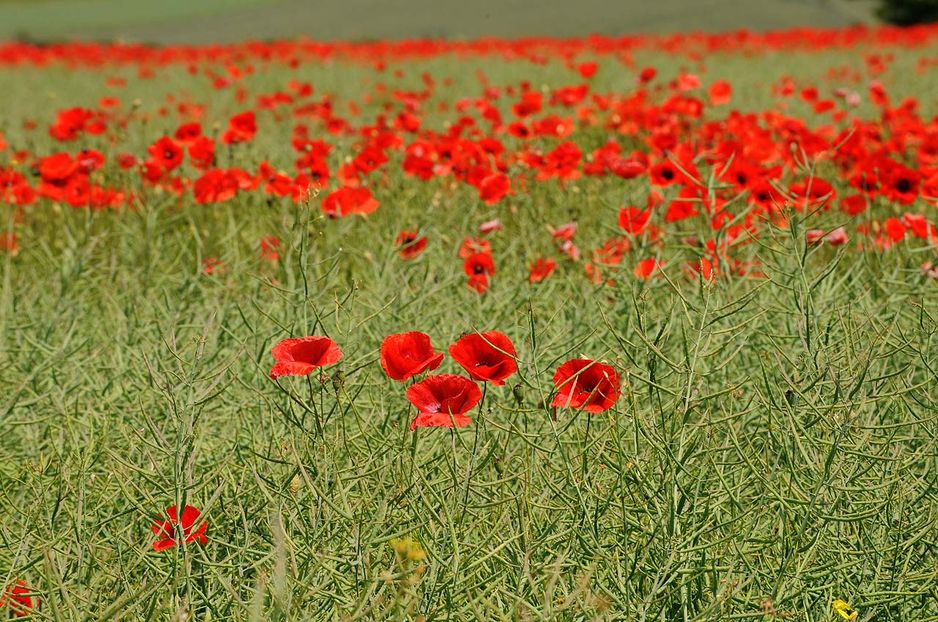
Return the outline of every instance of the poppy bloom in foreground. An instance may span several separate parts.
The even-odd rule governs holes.
[[[613,367],[603,363],[586,359],[572,359],[561,365],[557,370],[553,378],[553,382],[558,391],[552,403],[553,407],[570,408],[599,414],[612,407],[620,396],[620,377]]]
[[[471,423],[471,419],[464,414],[470,410],[481,400],[482,392],[476,383],[466,377],[449,374],[443,374],[428,377],[422,381],[408,388],[406,395],[407,400],[417,408],[419,412],[411,425],[411,430],[421,427],[465,427]]]
[[[13,584],[8,586],[6,590],[0,597],[0,612],[8,606],[14,617],[24,617],[30,614],[34,610],[38,610],[39,606],[39,602],[38,598],[32,595],[32,591],[22,579]]]
[[[202,544],[208,542],[205,533],[208,524],[203,521],[198,525],[198,529],[192,531],[200,516],[199,510],[187,504],[182,511],[181,521],[178,515],[176,506],[171,506],[166,509],[165,515],[168,519],[155,522],[152,526],[152,530],[155,535],[162,538],[153,543],[153,549],[158,552],[164,551],[183,543],[178,540],[177,526],[181,526],[183,539],[187,544],[197,540]]]
[[[504,384],[504,380],[517,371],[516,358],[517,354],[515,348],[509,338],[501,332],[491,331],[482,334],[474,333],[464,336],[449,348],[449,353],[458,364],[463,367],[470,376],[477,381],[490,382],[495,385],[499,386]]]
[[[276,363],[270,371],[270,378],[275,379],[282,376],[298,376],[307,375],[317,368],[334,364],[342,358],[342,352],[336,343],[327,337],[317,336],[299,338],[288,338],[275,345],[271,351]]]
[[[405,333],[388,335],[383,341],[380,350],[380,361],[382,367],[389,378],[399,381],[404,381],[425,371],[437,369],[445,356],[442,352],[435,352],[431,343],[429,336],[421,332],[414,331]]]

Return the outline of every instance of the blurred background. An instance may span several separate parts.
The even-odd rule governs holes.
[[[317,40],[368,40],[372,39],[514,37],[540,35],[566,37],[594,33],[612,35],[621,34],[735,30],[745,28],[757,31],[798,27],[830,27],[887,22],[904,24],[938,19],[938,0],[0,0],[0,39],[40,42],[69,39],[171,43],[209,43],[305,36]]]

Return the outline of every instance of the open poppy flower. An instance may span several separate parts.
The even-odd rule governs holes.
[[[470,410],[481,400],[482,393],[477,384],[468,378],[458,375],[443,374],[428,377],[422,381],[408,388],[406,395],[407,400],[417,408],[419,412],[411,425],[411,430],[421,427],[465,427],[471,423],[471,419],[464,414]]]
[[[7,587],[6,591],[0,596],[0,613],[7,606],[14,617],[26,617],[33,611],[39,609],[39,601],[37,597],[32,595],[32,591],[22,579]]]
[[[388,335],[383,341],[380,350],[380,359],[381,365],[388,377],[394,380],[403,381],[423,372],[436,369],[441,363],[444,357],[443,353],[434,352],[429,336],[421,332],[414,331],[405,333]]]
[[[464,336],[449,348],[449,353],[458,364],[463,367],[472,378],[478,381],[487,382],[499,386],[504,384],[504,380],[517,371],[516,359],[517,353],[510,339],[502,333],[497,331],[491,331],[482,334],[474,333]]]
[[[307,375],[317,368],[334,364],[342,358],[342,352],[336,343],[327,337],[317,336],[299,338],[288,338],[275,345],[271,351],[276,363],[270,371],[270,378],[275,379],[282,376],[298,376]]]
[[[176,506],[171,506],[166,509],[165,515],[168,519],[155,522],[152,526],[153,533],[161,539],[153,543],[153,550],[161,552],[183,543],[178,540],[177,526],[181,526],[183,539],[187,544],[196,541],[202,544],[208,542],[205,533],[208,524],[203,521],[199,524],[197,529],[193,530],[200,516],[199,510],[187,504],[182,511],[181,521],[178,515]]]
[[[467,257],[464,263],[464,271],[467,276],[490,276],[495,274],[495,265],[491,255],[487,253],[480,252]]]
[[[620,377],[613,367],[603,363],[586,359],[572,359],[561,365],[554,374],[553,382],[558,391],[551,406],[585,411],[592,413],[600,413],[612,407],[620,396]]]

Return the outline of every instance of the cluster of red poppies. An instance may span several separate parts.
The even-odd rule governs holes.
[[[385,203],[401,182],[430,184],[451,200],[473,197],[481,204],[515,207],[537,185],[620,184],[631,199],[608,219],[616,233],[594,248],[580,251],[576,222],[553,227],[545,240],[557,253],[535,257],[527,277],[533,284],[548,278],[560,261],[576,264],[593,283],[608,283],[627,266],[637,278],[651,278],[677,248],[687,275],[761,277],[761,266],[740,251],[772,226],[784,226],[793,211],[808,220],[832,211],[840,213],[836,227],[813,226],[808,242],[885,249],[907,241],[934,246],[938,235],[930,210],[938,201],[938,119],[927,117],[915,96],[891,93],[890,78],[898,53],[924,50],[916,70],[926,77],[938,65],[927,62],[938,28],[878,29],[653,38],[499,41],[464,43],[422,42],[324,45],[295,42],[204,48],[153,49],[136,46],[0,46],[0,65],[65,63],[75,71],[102,72],[107,93],[93,106],[64,108],[47,121],[26,117],[16,134],[0,140],[0,201],[18,209],[16,221],[26,221],[24,207],[53,203],[91,209],[133,208],[154,196],[177,197],[179,207],[236,202],[251,194],[263,194],[268,201],[306,202],[316,195],[321,212],[331,218],[366,217]],[[707,56],[717,49],[755,54],[785,45],[814,52],[832,48],[862,49],[862,63],[831,68],[821,82],[780,74],[770,86],[771,107],[755,113],[734,109],[734,87],[726,77],[705,81]],[[402,87],[412,60],[446,55],[502,55],[517,62],[558,63],[557,85],[499,84],[479,69],[477,90],[453,94],[451,78],[420,72],[420,88]],[[117,65],[136,65],[142,83],[183,66],[208,89],[233,91],[238,108],[225,114],[188,94],[170,93],[155,111],[121,98],[129,78],[109,75]],[[374,86],[360,100],[323,92],[291,73],[309,60],[334,62],[365,62],[374,66]],[[472,238],[460,251],[470,288],[485,292],[495,272],[495,255]],[[631,54],[635,49],[652,49],[684,57],[697,65],[665,79],[655,67],[638,65]],[[395,239],[401,258],[414,260],[432,241],[412,222]],[[280,132],[284,124],[291,137],[287,158],[253,148],[257,136]],[[282,89],[255,91],[257,69],[279,64],[284,74]],[[153,134],[144,153],[125,148],[131,127]],[[15,252],[22,244],[23,230],[0,232],[0,252]],[[633,79],[626,89],[604,91],[602,78],[614,75]],[[55,149],[37,153],[34,133],[44,129]],[[267,237],[263,258],[277,261]],[[208,258],[205,272],[218,269],[218,259]]]
[[[479,382],[501,387],[508,378],[517,372],[518,355],[514,345],[508,336],[498,331],[468,333],[449,347],[449,355],[469,376],[450,374],[428,375],[407,389],[406,398],[418,411],[411,425],[411,430],[421,427],[465,427],[473,421],[466,415],[484,398]],[[553,377],[555,393],[551,406],[600,413],[610,409],[620,397],[620,375],[611,365],[583,358],[569,360],[558,368]],[[390,380],[402,382],[438,369],[444,358],[444,353],[435,351],[428,334],[414,331],[387,336],[380,346],[380,365]],[[320,368],[336,364],[343,357],[340,348],[331,338],[321,336],[285,339],[274,346],[271,352],[276,362],[269,373],[272,379],[288,376],[305,376]]]

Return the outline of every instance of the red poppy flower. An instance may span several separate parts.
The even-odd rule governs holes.
[[[14,617],[25,617],[29,615],[34,611],[39,609],[39,601],[37,596],[33,595],[32,591],[23,580],[19,580],[7,587],[6,591],[0,595],[0,613],[7,606]]]
[[[227,145],[246,142],[250,142],[254,137],[257,131],[256,119],[254,111],[248,111],[231,117],[229,121],[229,127],[223,134],[221,139],[223,143]]]
[[[0,232],[0,251],[12,255],[16,255],[19,249],[18,236],[12,232]]]
[[[427,237],[418,237],[418,232],[415,230],[404,230],[399,233],[396,240],[396,244],[399,254],[402,259],[409,260],[413,259],[420,255],[425,250],[427,243]]]
[[[598,69],[598,64],[595,62],[584,62],[577,66],[577,71],[584,79],[588,79],[593,77],[596,73]]]
[[[489,205],[495,204],[503,198],[510,190],[510,180],[504,173],[494,173],[483,178],[479,183],[478,188],[479,198],[485,203]]]
[[[653,274],[655,270],[660,268],[663,264],[660,264],[655,258],[650,258],[640,261],[635,267],[633,272],[636,277],[640,279],[646,280]]]
[[[620,396],[620,377],[614,368],[606,364],[586,359],[572,359],[561,365],[552,379],[557,391],[551,406],[584,410],[591,413],[601,413],[612,407]]]
[[[464,270],[466,274],[471,277],[478,276],[491,276],[495,274],[495,265],[491,255],[488,253],[480,252],[467,257],[464,263]]]
[[[421,427],[465,427],[471,423],[471,419],[464,415],[481,400],[482,392],[476,383],[466,377],[449,374],[442,374],[429,377],[407,389],[406,399],[418,409],[418,414],[411,425],[411,430]]]
[[[261,258],[274,263],[278,262],[280,258],[278,250],[281,241],[275,236],[266,236],[259,241]]]
[[[732,95],[732,87],[726,80],[719,80],[714,83],[711,86],[708,93],[710,99],[711,105],[718,106],[727,104],[731,101]]]
[[[404,381],[423,372],[436,369],[441,363],[444,357],[443,353],[434,352],[429,336],[421,332],[414,331],[405,333],[388,335],[383,341],[380,350],[380,359],[381,365],[388,377],[394,380]]]
[[[676,182],[681,174],[675,166],[670,161],[664,160],[653,165],[649,170],[652,185],[663,186],[667,186]]]
[[[618,220],[620,228],[630,235],[638,235],[642,233],[648,223],[651,213],[651,209],[642,210],[633,206],[628,206],[620,209]]]
[[[840,200],[840,207],[843,212],[851,216],[857,215],[863,212],[867,209],[867,200],[863,195],[858,194],[846,196]]]
[[[182,164],[184,153],[183,149],[170,138],[166,136],[162,137],[149,147],[148,151],[153,161],[163,169],[169,171],[173,170]]]
[[[354,188],[348,187],[342,187],[329,194],[322,202],[321,208],[324,213],[331,218],[337,218],[355,214],[362,215],[367,215],[375,211],[380,205],[378,201],[374,199],[370,190],[363,187]]]
[[[491,245],[489,241],[481,238],[468,238],[468,237],[463,240],[459,250],[459,257],[465,259],[477,253],[491,254]]]
[[[640,84],[646,84],[652,81],[656,77],[657,73],[656,68],[652,67],[646,67],[640,72],[638,80]]]
[[[288,338],[275,345],[271,351],[276,363],[270,371],[270,378],[275,379],[282,376],[296,376],[309,375],[314,369],[338,363],[342,356],[342,352],[336,343],[328,337],[316,336],[311,336],[300,338]]]
[[[472,333],[461,338],[449,348],[449,352],[452,357],[474,380],[491,383],[497,386],[503,385],[505,379],[517,371],[516,359],[517,355],[515,348],[510,339],[502,333],[497,331],[491,331],[484,333]]]
[[[467,282],[467,286],[478,293],[483,294],[489,287],[489,282],[487,276],[484,274],[477,274],[470,276]]]
[[[11,612],[14,617],[24,617],[30,615],[31,612],[39,609],[39,601],[37,597],[32,594],[32,590],[29,588],[24,580],[19,580],[6,588],[5,594],[0,595],[0,612],[8,605]]]
[[[549,277],[556,267],[556,261],[550,258],[539,258],[534,261],[530,268],[529,279],[529,283],[537,283],[542,281]]]
[[[187,543],[198,541],[202,544],[208,542],[205,533],[208,524],[202,520],[197,529],[192,531],[200,516],[199,510],[192,506],[186,505],[183,510],[181,520],[177,513],[177,506],[171,506],[165,510],[165,515],[169,520],[159,520],[152,525],[152,530],[155,535],[162,538],[153,543],[153,549],[158,552],[164,551],[182,543],[178,539],[177,527],[181,526],[183,539]]]

